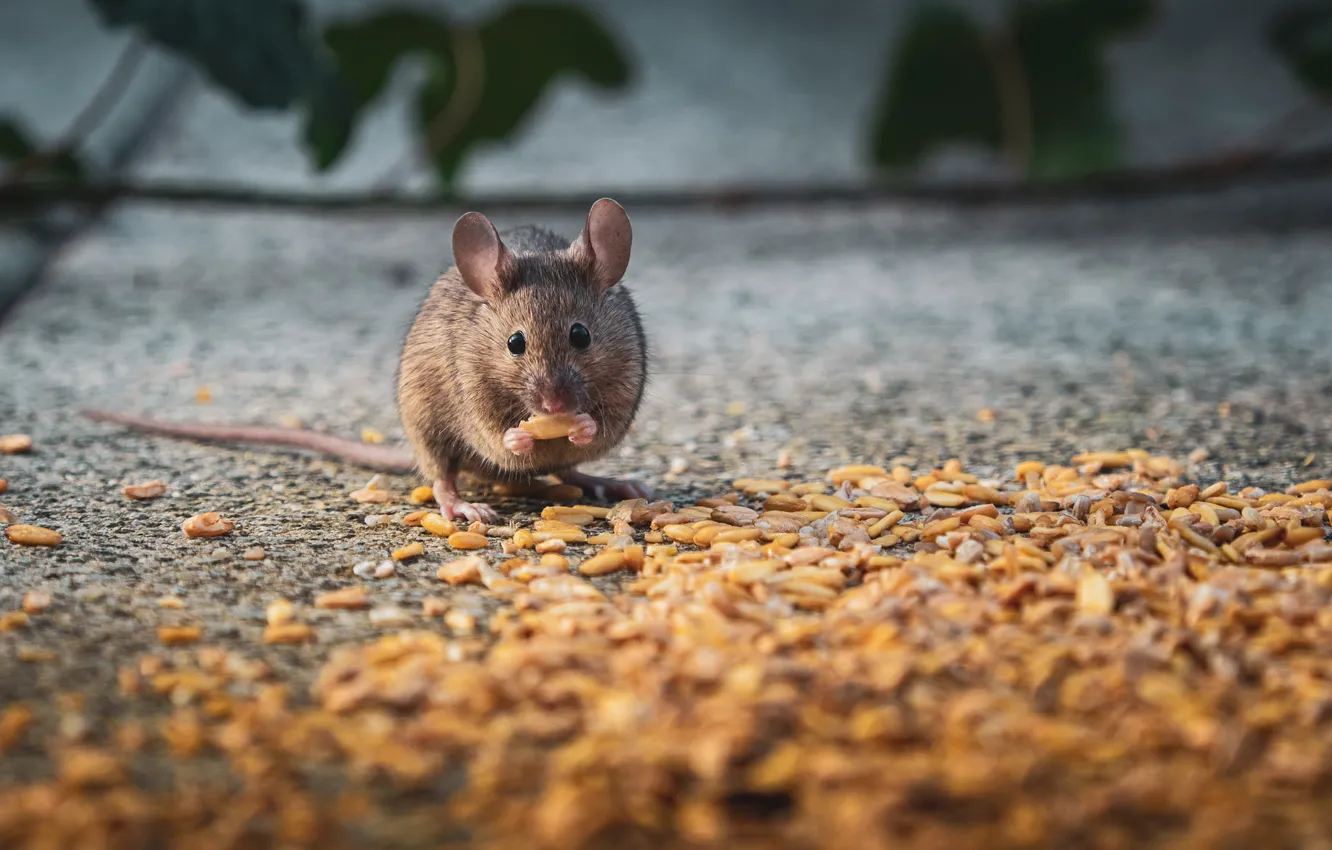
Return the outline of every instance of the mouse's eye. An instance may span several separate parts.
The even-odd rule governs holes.
[[[525,335],[520,330],[512,334],[508,339],[507,346],[510,353],[515,356],[520,356],[524,354],[526,349],[526,342]]]
[[[587,349],[591,343],[591,336],[589,331],[582,323],[575,323],[570,330],[570,343],[575,349],[582,350]]]

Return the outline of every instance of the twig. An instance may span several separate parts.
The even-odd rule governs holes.
[[[0,193],[21,183],[25,176],[41,169],[59,157],[76,149],[102,122],[123,96],[133,79],[146,52],[144,44],[136,36],[132,36],[105,79],[89,101],[74,118],[57,142],[14,163],[0,183]]]
[[[1001,113],[1003,148],[1015,177],[1025,177],[1029,173],[1033,147],[1032,115],[1029,86],[1019,53],[1006,27],[1001,27],[987,42],[988,53],[996,78]]]
[[[729,186],[704,186],[655,190],[602,188],[595,194],[608,195],[635,209],[734,208],[752,206],[929,202],[963,206],[1138,198],[1222,190],[1246,183],[1332,177],[1332,150],[1330,146],[1238,166],[1209,160],[1161,167],[1122,170],[1076,179],[1036,182],[981,181],[967,184],[876,183],[760,184]],[[31,181],[0,191],[0,211],[60,202],[92,204],[116,201],[216,207],[264,208],[295,212],[364,211],[411,213],[436,210],[475,209],[529,211],[570,211],[584,208],[592,195],[584,192],[548,193],[494,193],[461,197],[442,193],[386,195],[362,192],[293,192],[213,184],[171,182],[75,184]]]
[[[1315,123],[1326,118],[1332,110],[1332,100],[1316,97],[1300,104],[1259,130],[1249,142],[1226,149],[1209,158],[1219,167],[1237,167],[1251,165],[1278,155],[1311,129]]]
[[[478,106],[485,84],[485,59],[483,46],[475,30],[469,27],[459,26],[452,29],[455,82],[452,94],[445,106],[430,122],[426,130],[423,147],[427,157],[432,157],[457,137]],[[409,152],[387,170],[374,184],[373,191],[383,192],[396,187],[412,164],[413,154]]]

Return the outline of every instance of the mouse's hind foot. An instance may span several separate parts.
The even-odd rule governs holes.
[[[645,483],[634,480],[625,480],[592,476],[573,470],[555,474],[564,483],[579,487],[586,493],[600,500],[619,500],[641,498],[651,498],[652,491]]]
[[[458,493],[455,475],[448,475],[435,481],[432,487],[435,499],[443,516],[451,520],[459,517],[488,524],[496,523],[498,517],[495,511],[487,504],[476,502],[467,502]]]

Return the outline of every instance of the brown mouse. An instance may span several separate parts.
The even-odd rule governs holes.
[[[432,482],[436,499],[444,515],[493,522],[495,513],[487,504],[464,502],[457,491],[456,476],[463,471],[489,481],[523,481],[548,473],[603,498],[633,498],[651,495],[643,483],[600,478],[578,472],[575,467],[602,457],[623,439],[639,408],[646,383],[648,351],[641,321],[629,291],[620,283],[629,264],[632,233],[627,213],[617,202],[604,197],[590,208],[583,231],[571,242],[539,227],[522,227],[500,234],[485,216],[470,211],[455,222],[452,238],[455,265],[434,283],[406,337],[397,374],[397,401],[409,449],[378,446],[299,429],[171,423],[105,411],[84,411],[84,416],[149,432],[191,439],[281,445],[314,450],[372,468],[391,471],[417,470]],[[517,425],[533,415],[575,414],[568,438],[537,440]]]

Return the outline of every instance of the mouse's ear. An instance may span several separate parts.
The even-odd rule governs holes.
[[[509,254],[492,223],[482,213],[468,212],[459,218],[454,226],[452,237],[454,261],[464,282],[478,296],[487,300],[497,299],[503,293],[503,273],[509,261]]]
[[[570,252],[576,260],[591,265],[593,281],[601,292],[620,282],[629,264],[632,239],[632,230],[627,214],[621,205],[609,198],[601,198],[590,208],[583,231],[570,247]]]

